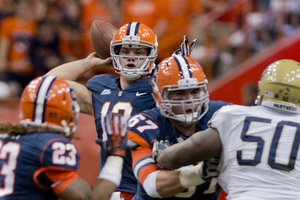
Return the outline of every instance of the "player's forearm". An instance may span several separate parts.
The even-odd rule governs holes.
[[[159,172],[156,178],[156,188],[159,195],[164,198],[172,197],[190,187],[192,187],[205,183],[205,182],[202,177],[202,165],[197,165],[195,166],[188,166],[183,168],[179,171],[168,171],[164,170],[160,171]]]
[[[53,75],[64,79],[65,80],[69,80],[74,81],[76,80],[83,75],[83,74],[92,69],[93,66],[91,61],[86,59],[80,59],[82,60],[78,60],[60,65],[56,67],[49,71],[46,75]]]
[[[60,193],[58,195],[59,199],[64,200],[74,199],[81,200],[91,200],[92,198],[92,194],[90,185],[81,178],[79,177],[65,189]]]
[[[188,152],[181,149],[182,147],[181,143],[176,144],[172,145],[171,146],[165,149],[164,150],[157,158],[157,163],[161,166],[167,169],[176,169],[181,167],[185,165],[184,164],[183,165],[181,161],[183,158],[184,160],[187,155],[180,155],[183,153],[187,154],[185,153]],[[177,150],[180,149],[180,151]]]
[[[92,188],[93,192],[93,199],[96,200],[109,200],[111,197],[112,193],[116,190],[117,186],[113,182],[103,179],[99,179],[93,184]]]
[[[166,198],[171,197],[181,192],[186,189],[180,184],[179,175],[180,171],[165,171],[163,170],[158,173],[156,181],[156,185],[157,191],[161,197]]]
[[[124,160],[121,157],[112,155],[108,157],[104,166],[99,175],[98,180],[94,183],[92,188],[93,194],[93,199],[102,200],[109,200],[112,194],[119,185],[121,181],[122,173],[121,175]]]
[[[220,156],[222,149],[222,144],[217,130],[212,128],[207,128],[209,129],[195,133],[183,142],[175,144],[165,149],[157,158],[157,163],[162,166],[168,169],[176,169],[180,167],[197,163],[201,161],[210,159],[211,158]]]

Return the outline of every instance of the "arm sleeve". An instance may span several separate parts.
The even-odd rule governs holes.
[[[147,194],[153,198],[162,198],[159,194],[156,188],[157,188],[156,185],[156,178],[159,171],[155,171],[151,173],[150,173],[147,177],[144,182],[143,187]]]
[[[47,189],[52,188],[55,194],[59,194],[61,192],[78,178],[78,176],[75,170],[68,170],[59,168],[49,167],[43,167],[39,169],[39,170],[35,172],[34,177],[34,181],[37,187],[41,189]]]

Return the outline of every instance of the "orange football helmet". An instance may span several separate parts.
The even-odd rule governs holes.
[[[36,78],[29,83],[24,90],[21,97],[20,114],[20,123],[24,125],[31,126],[48,126],[53,128],[59,131],[65,132],[67,137],[68,136],[76,131],[77,121],[79,114],[80,108],[76,100],[76,95],[74,90],[70,86],[67,82],[60,78],[50,75],[49,76]]]
[[[113,62],[114,67],[117,73],[121,75],[125,78],[129,80],[134,80],[138,79],[142,75],[146,75],[151,74],[155,67],[155,63],[154,62],[157,56],[157,50],[158,46],[157,37],[149,27],[144,24],[137,22],[131,22],[121,27],[116,33],[111,43],[110,48],[110,52]],[[119,51],[120,47],[137,48],[146,47],[150,50],[148,56],[123,56],[119,55]],[[125,68],[123,64],[122,60],[127,58],[133,58],[137,60],[137,63],[135,69],[129,69]],[[143,62],[143,65],[138,69],[138,62]]]
[[[158,107],[160,108],[162,115],[169,118],[188,123],[196,122],[207,112],[208,108],[209,97],[207,83],[208,83],[202,68],[196,61],[189,57],[179,55],[175,55],[165,59],[159,63],[153,75],[151,82],[153,89],[153,93]],[[187,90],[189,89],[200,89],[195,92],[200,95],[194,96],[192,100],[177,99],[173,100],[168,98],[170,91],[178,91]],[[173,106],[182,106],[183,114],[175,114],[172,109]],[[193,109],[191,113],[187,113],[184,108],[187,105],[192,105]]]

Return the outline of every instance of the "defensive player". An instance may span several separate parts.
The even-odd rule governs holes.
[[[179,144],[174,145],[164,150],[158,157],[157,162],[162,166],[172,169],[185,165],[198,162],[216,156],[221,156],[222,163],[218,180],[223,189],[228,193],[227,199],[231,200],[276,199],[299,199],[300,195],[299,181],[298,177],[300,173],[300,159],[298,155],[300,138],[300,63],[293,60],[279,60],[269,65],[263,72],[258,84],[259,90],[257,98],[257,106],[251,107],[236,105],[222,107],[214,116],[210,122],[207,130],[196,133],[184,142]]]
[[[116,131],[108,131],[110,137],[107,148],[111,149],[105,166],[99,177],[99,187],[94,188],[97,195],[93,195],[90,185],[77,175],[76,171],[79,163],[79,157],[78,152],[70,140],[74,137],[80,108],[77,102],[75,93],[71,87],[63,79],[52,76],[39,77],[31,81],[27,87],[25,88],[21,97],[20,108],[20,124],[16,125],[6,124],[0,124],[0,163],[1,173],[0,180],[1,184],[0,199],[37,199],[41,200],[52,199],[68,199],[72,200],[77,199],[94,199],[93,196],[100,196],[100,199],[108,200],[119,184],[121,179],[121,172],[123,164],[123,159],[120,153],[125,150],[121,148],[117,145],[114,149],[113,143],[118,144],[117,138]]]
[[[229,104],[221,101],[209,101],[209,96],[207,86],[207,81],[201,66],[194,60],[188,57],[175,55],[162,61],[158,66],[154,73],[151,82],[155,99],[157,104],[157,108],[145,111],[130,118],[128,126],[128,139],[132,154],[134,174],[139,181],[138,191],[134,198],[143,200],[160,198],[181,199],[191,198],[192,199],[217,199],[221,190],[215,179],[207,182],[203,180],[203,176],[201,172],[202,166],[189,167],[180,171],[166,171],[157,166],[152,157],[152,152],[155,152],[158,148],[152,144],[156,139],[160,139],[169,143],[174,144],[185,140],[198,131],[206,129],[208,120],[212,117],[213,113],[221,107]],[[187,179],[192,178],[198,186],[187,184]]]

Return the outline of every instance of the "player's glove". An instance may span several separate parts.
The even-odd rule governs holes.
[[[212,158],[208,160],[204,161],[203,160],[202,171],[202,176],[203,180],[208,181],[212,180],[214,178],[218,177],[219,174],[218,167],[220,160],[220,158],[218,157],[214,158]]]
[[[185,34],[183,41],[183,42],[177,50],[176,49],[172,55],[179,55],[186,56],[190,56],[191,53],[195,46],[197,42],[197,39],[194,39],[191,44],[190,44],[188,39],[186,35]]]
[[[111,155],[125,157],[125,152],[127,148],[126,146],[127,138],[127,123],[124,119],[120,113],[116,114],[112,113],[108,113],[104,118],[104,120],[103,131],[107,133],[108,138],[105,146],[104,149],[106,152],[107,157]],[[97,143],[102,143],[101,141],[97,140]]]
[[[162,151],[166,148],[170,146],[170,143],[168,137],[166,137],[163,139],[158,138],[154,141],[153,146],[152,153],[152,157],[154,160],[157,165],[157,158]]]

